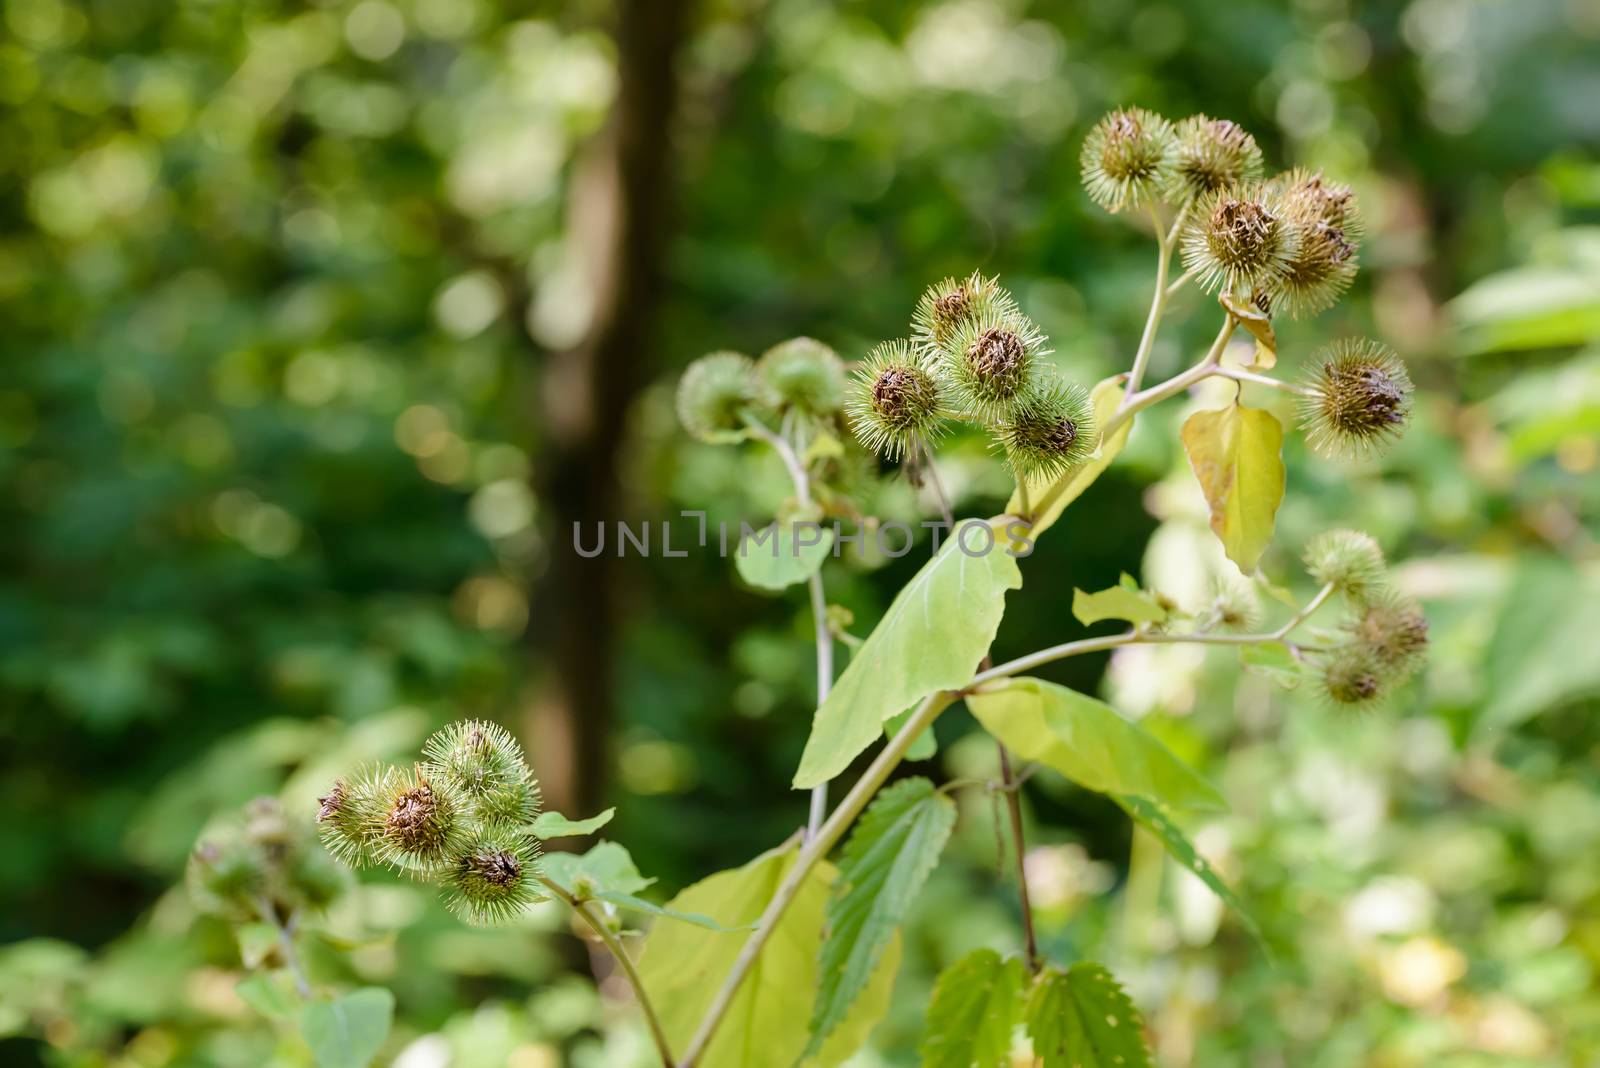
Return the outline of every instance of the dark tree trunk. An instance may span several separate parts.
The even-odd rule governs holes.
[[[615,523],[621,508],[618,461],[626,413],[646,375],[655,313],[660,301],[672,182],[671,127],[678,97],[675,58],[686,33],[690,0],[619,0],[616,30],[619,88],[611,119],[575,175],[570,232],[590,261],[597,300],[592,327],[580,345],[552,357],[543,385],[541,420],[549,439],[537,486],[550,518],[550,566],[532,605],[534,638],[550,656],[550,682],[536,712],[533,734],[549,800],[566,811],[591,815],[604,795],[611,762],[609,747],[616,711],[615,649],[625,562],[615,558]],[[603,521],[610,530],[606,553],[586,560],[573,551],[574,523],[586,525],[585,545],[592,545],[594,523]]]

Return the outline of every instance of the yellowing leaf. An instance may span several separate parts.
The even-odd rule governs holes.
[[[1088,488],[1113,461],[1125,445],[1132,426],[1131,417],[1119,426],[1109,439],[1102,439],[1093,458],[1065,472],[1053,480],[1029,480],[1028,485],[1029,501],[1036,507],[1048,499],[1049,503],[1035,515],[1029,537],[1035,539],[1058,520],[1065,508]],[[1097,427],[1105,427],[1115,414],[1121,403],[1124,394],[1119,375],[1099,382],[1091,391],[1090,397]],[[1020,493],[1014,491],[1007,505],[1007,514],[1021,515],[1023,510]]]
[[[1275,368],[1277,353],[1275,333],[1268,316],[1252,305],[1235,301],[1227,294],[1223,294],[1219,300],[1239,324],[1243,326],[1257,341],[1252,367],[1260,371]]]
[[[1253,572],[1272,535],[1276,512],[1284,494],[1285,473],[1280,454],[1284,428],[1272,413],[1235,404],[1226,409],[1196,412],[1185,422],[1180,436],[1210,508],[1210,525],[1221,541],[1228,557],[1246,574]]]
[[[843,771],[854,757],[882,736],[882,724],[936,691],[965,686],[994,639],[1004,608],[1005,591],[1020,587],[1022,581],[1016,558],[1010,553],[1001,521],[960,523],[932,560],[903,588],[818,709],[794,783],[797,788],[813,788]],[[985,528],[995,533],[992,539],[981,535]]]
[[[967,696],[968,707],[988,732],[1024,759],[1041,762],[1087,788],[1109,794],[1133,794],[1182,808],[1226,808],[1223,799],[1205,779],[1171,753],[1159,740],[1100,701],[1054,683],[1022,677],[997,690]]]
[[[813,995],[818,985],[825,910],[837,872],[824,861],[808,876],[751,969],[704,1056],[696,1063],[701,1068],[747,1068],[752,1065],[794,1065],[807,1047]],[[748,931],[715,932],[691,926],[658,924],[651,931],[638,967],[674,1052],[682,1054],[749,935]],[[799,848],[793,845],[771,850],[738,869],[719,872],[686,888],[667,905],[672,911],[707,914],[728,929],[756,923],[795,860]],[[886,1010],[899,963],[900,943],[896,933],[884,951],[868,983],[815,1058],[800,1062],[807,1068],[830,1068],[849,1058],[861,1046]]]

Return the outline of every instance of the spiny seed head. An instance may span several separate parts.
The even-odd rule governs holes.
[[[1042,359],[1049,352],[1047,339],[1032,321],[1020,312],[991,309],[964,322],[953,334],[950,344],[941,351],[939,365],[952,389],[955,401],[964,411],[991,424],[1008,415],[1040,382]]]
[[[829,418],[841,408],[845,386],[845,373],[843,365],[836,353],[826,345],[807,337],[799,337],[782,342],[766,351],[756,363],[756,377],[763,401],[777,409],[791,409],[813,418]]]
[[[1297,249],[1281,279],[1276,282],[1275,301],[1297,318],[1314,315],[1335,304],[1352,282],[1358,270],[1358,247],[1365,228],[1350,187],[1328,182],[1320,173],[1297,169],[1275,178],[1271,184],[1288,218],[1298,233]]]
[[[854,435],[868,449],[891,460],[899,459],[917,438],[932,439],[940,433],[941,392],[924,356],[914,352],[906,340],[882,342],[857,366],[846,397],[845,407]]]
[[[1018,402],[996,427],[997,443],[1005,453],[1019,479],[1051,479],[1084,462],[1093,454],[1098,438],[1092,404],[1086,391],[1074,384],[1053,380],[1036,388]]]
[[[1262,154],[1253,136],[1231,120],[1210,118],[1202,113],[1183,119],[1175,128],[1175,156],[1167,192],[1168,198],[1181,203],[1259,177],[1262,167]]]
[[[464,829],[460,788],[448,778],[431,776],[420,764],[409,775],[390,768],[383,781],[385,805],[374,848],[378,859],[400,870],[419,875],[427,875],[459,845]]]
[[[425,771],[430,779],[454,784],[462,800],[463,817],[491,827],[523,827],[538,816],[542,801],[540,790],[527,764],[521,747],[506,729],[488,721],[468,720],[454,723],[430,736],[424,747]]]
[[[1176,157],[1176,142],[1171,124],[1164,117],[1140,108],[1126,108],[1110,112],[1099,121],[1086,137],[1080,157],[1083,184],[1090,197],[1105,210],[1115,213],[1154,202],[1171,183]]]
[[[1313,449],[1326,457],[1363,456],[1378,451],[1400,436],[1410,416],[1412,384],[1404,365],[1388,347],[1367,339],[1349,339],[1335,343],[1313,357],[1303,383],[1310,391],[1300,404],[1301,424]]]
[[[1384,668],[1394,674],[1397,682],[1410,677],[1423,660],[1428,644],[1428,621],[1416,602],[1392,590],[1384,589],[1367,601],[1345,624],[1345,629],[1353,643],[1360,645]]]
[[[727,443],[739,440],[744,432],[744,412],[757,402],[757,383],[754,363],[747,356],[732,352],[717,352],[697,359],[687,368],[679,382],[676,404],[680,421],[688,432],[697,439],[711,443]]]
[[[1386,577],[1386,564],[1382,550],[1371,536],[1363,532],[1345,529],[1323,531],[1309,540],[1304,551],[1303,560],[1309,574],[1319,583],[1333,586],[1336,592],[1356,602],[1363,602],[1380,588]]]
[[[450,857],[440,874],[445,903],[460,918],[472,924],[489,924],[501,922],[541,899],[537,879],[540,851],[537,841],[526,833],[491,832],[479,835]]]
[[[1232,292],[1251,285],[1274,286],[1282,279],[1298,249],[1298,233],[1285,216],[1276,198],[1261,183],[1247,183],[1220,189],[1199,198],[1186,221],[1182,242],[1182,257],[1186,269],[1195,273],[1196,280],[1208,293],[1221,288]]]
[[[343,873],[316,843],[307,820],[292,818],[276,797],[257,797],[239,811],[210,825],[191,855],[187,875],[190,889],[199,908],[240,920],[261,919],[268,908],[285,915],[296,911],[321,910],[344,889]]]
[[[318,798],[316,820],[323,843],[331,854],[347,865],[358,867],[374,862],[387,807],[386,772],[379,768],[364,769],[350,779],[336,779],[325,795]]]
[[[1209,612],[1217,627],[1232,631],[1249,631],[1259,622],[1261,613],[1259,601],[1252,587],[1246,583],[1221,575],[1214,581]]]
[[[1379,705],[1389,689],[1390,675],[1369,651],[1358,645],[1346,645],[1328,654],[1322,666],[1319,679],[1321,693],[1332,704],[1341,708],[1355,710],[1370,710]]]
[[[1017,311],[1016,304],[1010,293],[999,285],[997,279],[984,277],[981,273],[975,271],[965,279],[946,278],[927,289],[919,300],[912,319],[912,341],[915,348],[927,356],[948,351],[956,334],[965,323],[980,316]]]

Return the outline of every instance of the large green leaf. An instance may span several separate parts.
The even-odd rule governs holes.
[[[744,1068],[751,1065],[793,1065],[807,1049],[812,994],[818,983],[825,908],[837,872],[824,861],[809,874],[746,978],[698,1068]],[[682,926],[658,925],[651,931],[638,967],[674,1050],[682,1053],[746,941],[748,933],[710,933]],[[720,872],[686,888],[668,904],[673,909],[707,914],[728,928],[756,923],[795,860],[798,847],[787,846],[764,853],[741,868]],[[887,1008],[899,959],[898,935],[884,953],[872,978],[843,1021],[807,1065],[830,1066],[839,1064],[860,1048]]]
[[[1272,536],[1276,512],[1284,494],[1285,472],[1281,457],[1283,427],[1272,413],[1235,404],[1222,410],[1195,412],[1184,424],[1180,436],[1209,506],[1211,527],[1221,541],[1227,555],[1246,575],[1253,572]]]
[[[976,530],[985,525],[974,522],[964,544],[957,535],[969,525],[963,522],[932,560],[903,588],[819,708],[794,783],[797,788],[813,788],[843,771],[856,756],[881,735],[883,722],[938,690],[957,688],[968,683],[998,630],[1006,590],[1020,588],[1022,576],[1005,536],[1003,521],[990,521],[993,542]]]
[[[1127,795],[1115,795],[1114,800],[1138,822],[1154,833],[1168,851],[1184,869],[1195,875],[1238,915],[1248,931],[1264,948],[1268,948],[1257,922],[1241,900],[1202,856],[1159,804],[1143,797]]]
[[[735,556],[736,569],[743,580],[750,585],[767,590],[780,590],[805,581],[822,566],[832,549],[834,535],[831,528],[809,529],[790,522],[782,522],[759,530],[756,535],[742,538]],[[806,545],[799,542],[798,533],[805,534]]]
[[[1058,520],[1064,509],[1086,490],[1115,459],[1127,441],[1133,422],[1132,417],[1121,424],[1108,439],[1103,438],[1093,458],[1065,472],[1053,480],[1028,480],[1029,502],[1043,502],[1053,491],[1057,491],[1046,508],[1035,516],[1029,535],[1035,539]],[[1124,394],[1120,375],[1100,381],[1090,392],[1097,427],[1104,427],[1116,413]],[[1022,515],[1021,492],[1014,492],[1007,505],[1007,514]]]
[[[1039,978],[1027,1007],[1027,1028],[1036,1056],[1042,1060],[1042,1068],[1151,1068],[1152,1061],[1143,1036],[1141,1017],[1124,991],[1101,965],[1091,962],[1079,962],[1064,972],[1051,969]]]
[[[936,864],[955,823],[956,807],[948,796],[937,793],[929,780],[911,777],[882,791],[863,815],[844,850],[835,891],[826,911],[827,930],[820,961],[821,980],[812,1017],[812,1047],[816,1047],[841,1023],[867,983],[913,901]]]
[[[978,721],[995,737],[1024,759],[1041,762],[1087,788],[1110,794],[1129,794],[1156,799],[1175,808],[1226,808],[1224,800],[1206,780],[1171,753],[1161,742],[1102,702],[1056,684],[1032,678],[1019,678],[996,690],[969,695],[966,701]]]
[[[371,987],[356,990],[330,1000],[319,1000],[308,1003],[301,1012],[301,1032],[311,1049],[319,1068],[365,1068],[377,1054],[387,1036],[392,1021],[394,997],[387,989]]]
[[[1003,959],[993,950],[981,948],[951,965],[940,974],[927,1014],[926,1029],[920,1049],[924,1068],[1010,1068],[1013,1031],[1022,1019],[1026,979],[1022,962],[1016,958]]]

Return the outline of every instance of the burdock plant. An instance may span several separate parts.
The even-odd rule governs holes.
[[[989,274],[939,280],[914,303],[906,338],[880,342],[847,369],[830,347],[806,337],[777,344],[758,360],[723,351],[696,360],[681,377],[676,402],[685,431],[703,443],[770,446],[782,460],[794,494],[779,513],[835,523],[833,551],[843,542],[840,520],[863,521],[877,464],[899,467],[953,530],[865,637],[851,633],[852,613],[829,601],[822,575],[830,540],[776,539],[789,558],[738,565],[749,585],[774,591],[805,584],[816,648],[816,713],[792,785],[810,793],[805,827],[739,868],[710,875],[661,906],[621,845],[602,841],[583,853],[540,853],[544,838],[593,834],[611,813],[580,822],[539,810],[539,792],[521,749],[504,729],[462,722],[433,736],[415,765],[359,770],[331,784],[314,811],[330,850],[351,864],[376,864],[439,887],[449,907],[470,922],[507,922],[545,894],[565,902],[608,948],[634,991],[660,1061],[669,1068],[759,1068],[841,1063],[885,1012],[902,923],[953,832],[957,790],[989,791],[1006,807],[1015,867],[1023,863],[1022,779],[1043,770],[1107,795],[1243,916],[1248,906],[1198,854],[1182,829],[1186,811],[1223,806],[1222,794],[1137,723],[1088,695],[1028,673],[1061,659],[1130,646],[1183,643],[1237,651],[1245,668],[1314,694],[1321,709],[1381,709],[1401,700],[1425,653],[1429,628],[1420,607],[1396,589],[1379,545],[1363,532],[1333,529],[1310,540],[1301,559],[1316,592],[1297,599],[1264,573],[1286,482],[1279,417],[1244,403],[1246,388],[1283,391],[1299,399],[1306,437],[1320,454],[1370,454],[1406,427],[1412,386],[1398,357],[1374,341],[1342,341],[1303,358],[1300,383],[1279,378],[1274,314],[1312,314],[1339,299],[1355,271],[1359,219],[1350,189],[1316,172],[1263,177],[1260,152],[1247,130],[1202,114],[1175,124],[1145,109],[1122,108],[1090,129],[1080,154],[1086,193],[1109,212],[1146,211],[1158,250],[1151,306],[1126,370],[1085,390],[1017,299]],[[1189,415],[1180,437],[1230,569],[1196,610],[1129,577],[1105,591],[1049,587],[1049,574],[1031,574],[1028,587],[1086,624],[1121,620],[1120,632],[1069,636],[997,665],[989,652],[1030,548],[1118,455],[1138,414],[1213,377],[1235,383],[1229,403]],[[1138,1011],[1106,969],[1089,961],[1053,962],[1041,951],[1023,878],[1015,955],[980,949],[945,969],[929,1002],[923,1063],[950,1068],[1011,1063],[1150,1066]],[[956,522],[934,451],[955,426],[988,441],[1016,482],[1001,514]],[[282,864],[266,823],[257,838],[197,854],[197,880],[218,902],[300,892]],[[935,720],[960,701],[996,743],[992,781],[892,777],[903,761],[931,753]],[[1217,336],[1193,364],[1149,385],[1152,350],[1171,296],[1191,284],[1216,296]],[[627,914],[655,917],[637,965],[623,944]],[[1229,345],[1241,326],[1255,339],[1245,366]],[[862,769],[840,798],[829,787],[861,759]],[[836,643],[851,646],[849,665],[835,678]],[[1340,606],[1334,627],[1312,629],[1319,613]],[[1167,277],[1180,245],[1186,272]],[[794,1012],[797,991],[809,998],[810,1013]]]

